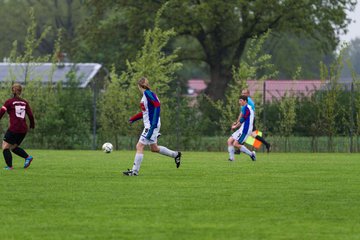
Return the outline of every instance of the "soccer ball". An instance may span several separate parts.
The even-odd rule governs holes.
[[[106,153],[111,153],[113,149],[113,145],[111,143],[107,142],[102,145],[102,150]]]

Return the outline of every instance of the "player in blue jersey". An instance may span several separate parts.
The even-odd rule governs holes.
[[[250,136],[252,133],[253,126],[255,114],[252,108],[248,103],[248,96],[241,95],[239,99],[239,103],[242,107],[241,108],[241,112],[242,112],[240,120],[236,124],[234,127],[235,128],[241,127],[232,134],[229,138],[227,142],[228,146],[229,158],[230,161],[234,161],[235,147],[240,149],[240,151],[245,153],[250,156],[250,157],[254,162],[256,159],[256,155],[254,151],[251,152],[244,144],[248,136]]]
[[[269,153],[271,148],[271,144],[267,142],[264,138],[258,135],[257,135],[256,131],[257,129],[255,123],[255,118],[254,120],[252,136],[253,137],[258,140],[264,144],[266,148],[268,153]],[[250,95],[250,91],[247,89],[243,89],[241,94],[248,97],[248,105],[250,105],[255,113],[255,104],[253,100],[251,99]],[[235,125],[240,120],[241,116],[241,110],[237,121],[237,122],[234,123],[233,122],[232,130]],[[241,153],[238,151],[239,152],[234,152],[237,154]]]
[[[181,152],[171,150],[163,146],[157,146],[157,137],[161,134],[159,133],[161,124],[160,119],[160,102],[156,94],[150,90],[149,82],[147,78],[143,77],[138,81],[138,87],[143,95],[140,104],[141,111],[130,118],[128,122],[132,123],[140,119],[143,119],[144,129],[140,137],[136,146],[136,154],[134,159],[134,163],[132,169],[127,171],[123,172],[124,175],[131,176],[136,176],[138,175],[143,157],[144,148],[146,145],[150,145],[151,152],[155,152],[174,158],[177,169],[180,165],[181,156]]]

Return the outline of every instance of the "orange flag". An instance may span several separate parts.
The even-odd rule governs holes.
[[[261,147],[262,143],[258,140],[251,136],[248,136],[248,137],[245,142],[246,143],[256,148],[257,149],[259,149]],[[262,132],[257,130],[256,129],[255,133],[260,136],[262,136]]]

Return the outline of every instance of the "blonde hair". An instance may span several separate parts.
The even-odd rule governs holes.
[[[138,86],[142,87],[141,88],[150,90],[149,82],[147,78],[146,77],[142,77],[142,79],[141,77],[139,81],[138,79]]]
[[[15,98],[16,96],[18,97],[20,96],[22,92],[22,88],[21,84],[17,83],[14,83],[12,86],[12,92]]]
[[[242,90],[242,95],[244,93],[248,95],[250,95],[250,92],[248,88],[246,88]]]

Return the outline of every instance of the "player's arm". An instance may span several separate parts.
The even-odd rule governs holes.
[[[242,111],[240,111],[237,121],[238,122],[240,122],[240,120],[242,116]]]
[[[129,122],[132,123],[143,118],[143,116],[142,112],[140,112],[136,114],[129,118]]]
[[[7,100],[1,108],[0,111],[0,120],[2,118],[5,113],[6,113],[9,106],[8,107],[8,102]]]
[[[26,113],[30,121],[30,128],[33,129],[35,128],[35,123],[33,114],[31,109],[28,103],[27,102],[26,109]]]
[[[236,122],[233,122],[231,128],[232,130],[237,128],[240,127],[241,123],[240,124],[240,120],[242,116],[242,107],[241,110],[237,119]]]
[[[153,112],[153,119],[151,119],[151,128],[155,128],[157,127],[160,115],[160,103],[157,97],[153,95],[150,91],[146,90],[144,93],[147,99],[151,104],[154,107]]]
[[[144,93],[148,101],[149,102],[153,105],[154,109],[153,115],[153,119],[151,121],[151,125],[149,130],[146,136],[147,140],[148,138],[149,140],[152,135],[155,128],[157,127],[160,116],[160,103],[157,97],[153,95],[150,91],[145,91]]]
[[[233,130],[241,126],[241,123],[239,122],[234,122],[231,127],[232,131]]]
[[[250,117],[250,110],[246,107],[242,109],[242,115],[239,122],[242,123],[247,119]]]
[[[144,93],[148,101],[156,108],[160,108],[160,103],[158,99],[155,94],[153,95],[151,91],[147,90]]]

